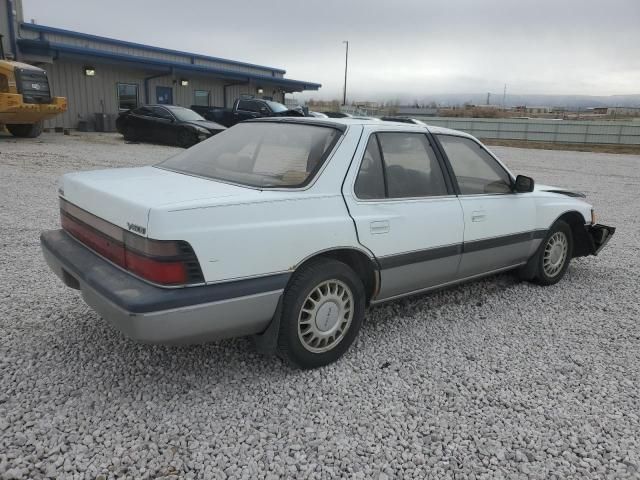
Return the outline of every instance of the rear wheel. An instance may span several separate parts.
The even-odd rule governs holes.
[[[42,121],[32,124],[7,124],[6,127],[9,132],[15,137],[28,138],[36,138],[42,133],[43,129],[43,122]]]
[[[341,262],[330,259],[318,259],[304,266],[296,272],[284,294],[278,341],[278,351],[281,357],[294,366],[305,369],[319,367],[334,362],[346,352],[357,335],[363,321],[365,308],[365,294],[362,282],[351,268]]]
[[[551,285],[557,283],[564,275],[569,265],[573,252],[573,240],[571,228],[566,222],[559,220],[552,226],[540,247],[537,256],[537,269],[534,281],[542,285]]]

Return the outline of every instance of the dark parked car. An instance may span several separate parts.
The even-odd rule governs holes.
[[[225,126],[230,127],[240,122],[251,119],[269,117],[292,116],[298,117],[305,116],[304,112],[300,109],[290,109],[280,103],[269,100],[254,98],[240,98],[235,101],[231,109],[219,107],[202,106],[192,105],[191,109],[199,113],[207,119],[221,124]]]
[[[380,118],[382,119],[380,120],[387,121],[405,123],[409,124],[413,124],[422,126],[426,126],[428,124],[426,124],[422,121],[414,118],[406,117],[397,117],[385,116]]]
[[[192,110],[182,107],[170,105],[145,105],[122,113],[116,121],[116,127],[126,140],[133,141],[143,140],[162,143],[167,143],[187,148],[226,129],[226,127],[217,123],[206,120],[200,115]]]
[[[353,116],[347,113],[331,111],[324,111],[326,112],[322,112],[330,118],[349,118]]]

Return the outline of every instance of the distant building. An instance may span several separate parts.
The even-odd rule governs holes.
[[[438,112],[438,108],[426,107],[418,107],[398,106],[395,113],[399,116],[437,116]]]
[[[546,114],[554,112],[554,108],[547,106],[531,106],[522,105],[513,107],[513,111],[531,114]]]
[[[528,113],[533,114],[544,114],[551,113],[553,109],[551,108],[553,107],[545,106],[527,106],[525,111]]]
[[[606,108],[606,115],[621,115],[636,116],[640,116],[640,107],[610,107]]]

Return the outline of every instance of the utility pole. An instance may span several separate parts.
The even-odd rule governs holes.
[[[348,61],[349,45],[349,41],[343,41],[344,44],[346,44],[345,59],[344,83],[343,100],[343,106],[347,105],[346,104],[347,98],[347,77]]]
[[[505,83],[503,92],[502,109],[505,110],[506,110],[506,94],[507,86]]]

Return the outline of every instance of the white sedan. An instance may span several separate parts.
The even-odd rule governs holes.
[[[516,270],[522,278],[546,286],[560,281],[573,257],[598,254],[616,229],[595,223],[593,209],[578,193],[535,184],[531,178],[513,175],[490,151],[469,134],[436,127],[353,119],[271,118],[241,123],[157,165],[66,174],[59,189],[62,229],[41,234],[43,253],[51,268],[70,287],[79,289],[89,305],[128,336],[147,342],[200,342],[221,338],[253,334],[261,350],[274,351],[295,366],[310,368],[328,364],[343,355],[359,332],[367,306],[508,270]]]

